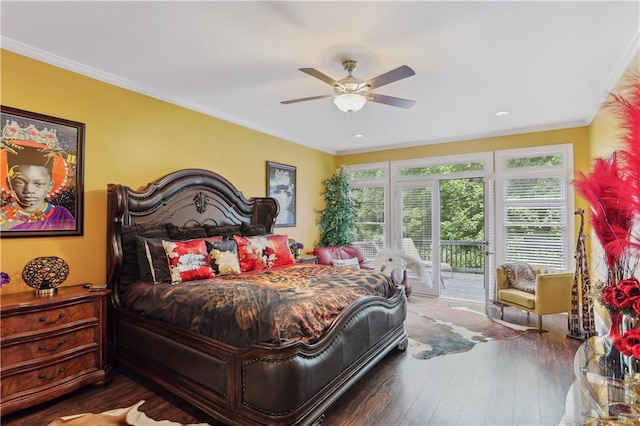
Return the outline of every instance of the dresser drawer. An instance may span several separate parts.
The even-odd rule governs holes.
[[[28,312],[21,315],[11,315],[3,316],[1,324],[3,341],[13,335],[35,332],[35,333],[46,330],[63,327],[69,324],[80,321],[85,322],[98,322],[99,305],[97,301],[89,301],[87,302],[79,303],[36,311]]]
[[[14,364],[27,364],[35,362],[42,358],[59,355],[91,344],[98,348],[98,325],[96,324],[68,332],[60,333],[44,338],[25,339],[0,346],[0,363],[3,369],[16,366]]]
[[[0,388],[0,396],[3,401],[32,393],[40,392],[46,389],[76,378],[81,376],[98,370],[98,364],[99,354],[97,350],[94,350],[68,359],[42,366],[23,370],[14,374],[2,377],[2,385]]]

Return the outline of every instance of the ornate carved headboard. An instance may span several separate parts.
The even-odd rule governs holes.
[[[263,224],[268,232],[272,232],[273,227],[279,208],[276,200],[268,197],[255,197],[247,199],[228,180],[213,172],[202,169],[183,169],[169,174],[151,183],[139,191],[120,184],[108,184],[107,239],[107,281],[110,287],[116,286],[122,270],[123,256],[121,237],[123,226],[151,226],[169,223],[181,227],[233,224]]]

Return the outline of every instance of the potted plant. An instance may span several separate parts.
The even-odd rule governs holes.
[[[319,246],[343,246],[351,243],[355,232],[355,201],[351,194],[351,188],[348,178],[344,170],[344,165],[341,165],[332,175],[322,181],[323,188],[322,195],[326,204],[323,210],[316,211],[319,215],[316,223],[319,229],[320,239],[318,243]]]

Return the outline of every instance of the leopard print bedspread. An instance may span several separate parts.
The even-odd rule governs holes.
[[[348,305],[359,298],[373,295],[388,298],[396,291],[396,284],[385,275],[371,271],[318,265],[302,264],[237,275],[230,275],[172,285],[168,284],[137,283],[127,287],[121,298],[125,306],[155,318],[213,338],[237,347],[248,347],[258,342],[276,343],[288,340],[298,340],[311,344],[317,342],[338,314]]]

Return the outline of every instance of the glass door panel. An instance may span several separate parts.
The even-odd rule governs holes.
[[[373,261],[380,250],[384,247],[386,222],[385,219],[385,194],[384,187],[380,186],[374,186],[370,187],[358,187],[352,188],[352,194],[356,203],[356,226],[354,238],[354,243],[360,247],[367,260]]]
[[[434,264],[431,259],[434,254],[439,257],[439,253],[434,253],[434,208],[435,195],[433,182],[405,183],[399,184],[399,205],[397,210],[399,217],[400,241],[396,243],[406,254],[423,263],[425,273],[422,279],[416,274],[409,274],[408,278],[412,289],[412,294],[430,295],[435,296],[439,295],[439,286],[432,283],[439,283],[439,263]],[[435,233],[439,233],[436,228]]]
[[[439,242],[441,251],[441,296],[484,303],[486,298],[485,285],[485,210],[484,179],[480,177],[440,179],[440,238]]]

